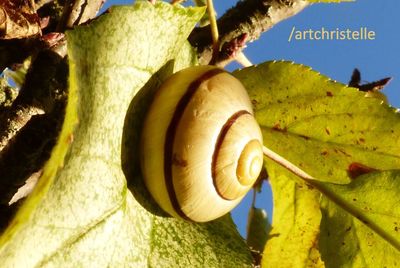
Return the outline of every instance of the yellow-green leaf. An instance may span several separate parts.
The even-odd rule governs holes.
[[[247,88],[254,106],[256,118],[262,128],[264,144],[271,149],[281,155],[319,180],[344,184],[351,182],[351,177],[348,171],[350,165],[355,162],[373,168],[381,170],[394,169],[400,167],[400,114],[396,113],[394,109],[382,103],[379,99],[366,97],[366,93],[333,81],[305,66],[286,62],[267,62],[258,66],[247,68],[233,73]]]
[[[9,227],[0,238],[0,267],[174,267],[178,264],[184,267],[249,267],[252,262],[251,254],[229,216],[207,224],[195,224],[167,217],[154,203],[144,188],[139,173],[130,173],[121,161],[137,157],[138,151],[126,150],[126,137],[138,136],[139,125],[129,125],[127,117],[142,116],[147,101],[136,103],[138,93],[154,92],[156,86],[173,71],[193,63],[193,54],[185,40],[205,10],[201,8],[184,8],[160,2],[153,5],[146,1],[140,1],[132,6],[116,7],[86,26],[80,26],[67,33],[70,72],[68,105],[66,109],[66,118],[57,144],[35,190],[23,205]],[[126,156],[127,152],[131,152],[136,156]],[[138,163],[123,163],[134,166]],[[127,189],[127,177],[130,185]],[[133,116],[130,111],[137,111]]]
[[[249,211],[248,217],[247,228],[247,243],[253,251],[256,251],[260,253],[263,251],[269,232],[271,228],[270,224],[267,217],[266,211],[264,209],[258,208],[252,206]]]
[[[298,268],[307,267],[311,262],[317,265],[313,267],[322,267],[320,257],[318,250],[318,241],[321,216],[319,205],[319,192],[309,189],[303,185],[296,184],[293,180],[289,179],[284,175],[280,175],[271,170],[269,173],[273,194],[274,205],[272,229],[269,234],[269,238],[265,247],[262,260],[262,267]]]
[[[399,186],[393,181],[400,180],[389,171],[359,176],[370,171],[398,169],[400,165],[400,114],[377,98],[372,98],[365,93],[333,81],[307,67],[287,62],[268,62],[258,66],[250,67],[234,73],[243,83],[248,90],[255,109],[255,115],[262,128],[264,144],[313,176],[316,181],[303,181],[282,167],[267,159],[266,164],[272,187],[274,199],[274,209],[272,229],[264,253],[262,262],[265,267],[393,267],[398,259],[399,238],[395,223],[400,222],[400,216],[394,208],[398,204]],[[375,254],[372,254],[368,245],[374,245]],[[395,257],[385,258],[385,254],[391,254]],[[383,196],[388,197],[387,201],[381,202]],[[340,252],[336,252],[341,243],[345,243],[340,248]]]
[[[400,170],[376,172],[358,177],[351,183],[347,185],[338,185],[326,183],[318,185],[325,194],[321,204],[322,214],[320,244],[321,253],[327,267],[395,267],[400,265],[400,206]]]

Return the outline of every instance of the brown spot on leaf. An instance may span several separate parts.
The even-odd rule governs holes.
[[[302,139],[309,140],[310,138],[310,137],[303,135],[299,135],[299,137],[304,138]]]
[[[330,131],[329,128],[325,128],[325,133],[326,131],[327,135],[330,135]]]
[[[252,99],[251,102],[255,107],[258,103],[258,101],[256,99]]]
[[[326,93],[328,97],[333,97],[333,93],[329,91],[326,92]]]
[[[377,169],[361,164],[361,163],[354,162],[350,164],[347,171],[349,175],[352,179],[355,179],[360,176],[366,174],[376,171]]]
[[[348,157],[350,157],[352,156],[345,151],[341,149],[338,149],[338,151],[342,153],[344,155]]]
[[[271,128],[274,130],[281,130],[281,128],[279,123],[277,123]]]
[[[68,135],[67,139],[67,143],[70,144],[74,141],[74,137],[73,133],[72,133]]]
[[[359,140],[361,143],[365,143],[365,139],[364,138],[360,138]]]
[[[287,128],[285,127],[286,128],[281,128],[280,123],[276,123],[272,128],[274,130],[283,132],[287,132]]]

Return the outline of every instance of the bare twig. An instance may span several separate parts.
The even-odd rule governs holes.
[[[67,28],[87,21],[95,16],[103,3],[103,0],[97,0],[91,1],[84,0],[80,1],[67,1],[68,10],[64,9],[62,19],[58,16],[53,17],[61,32],[53,33],[55,27],[47,27],[45,35],[31,39],[19,41],[22,45],[15,49],[14,43],[4,41],[0,43],[0,51],[7,55],[13,49],[17,52],[0,62],[0,65],[6,67],[21,62],[28,56],[32,56],[32,64],[27,74],[23,85],[17,98],[7,110],[3,110],[0,118],[0,212],[2,216],[0,220],[0,232],[19,205],[7,206],[10,199],[32,174],[39,171],[47,160],[54,145],[63,121],[67,90],[68,66],[66,60],[66,41],[62,32]],[[20,47],[21,47],[26,47],[26,52],[22,56]],[[48,4],[42,7],[47,8]],[[47,11],[42,11],[46,15]]]
[[[35,9],[37,10],[41,8],[43,6],[50,3],[56,1],[54,0],[38,0],[36,1],[35,2]]]
[[[246,56],[243,52],[239,52],[236,57],[235,60],[244,67],[249,67],[253,65],[253,64]]]
[[[84,0],[66,0],[65,4],[62,17],[58,25],[57,30],[58,32],[62,32],[66,29],[71,28],[76,25],[82,24],[95,17],[106,0],[90,0],[92,1]]]
[[[279,22],[296,14],[302,10],[308,5],[308,1],[298,0],[245,0],[238,2],[236,6],[226,12],[218,21],[218,26],[220,35],[219,40],[220,44],[226,43],[243,34],[247,34],[250,42],[258,39],[261,34],[269,29]],[[192,33],[189,38],[190,43],[197,48],[199,55],[200,63],[207,64],[210,62],[212,55],[212,39],[210,35],[210,26],[200,28],[196,28]]]
[[[60,130],[65,111],[68,70],[66,59],[66,42],[62,32],[67,28],[87,21],[95,16],[103,3],[103,0],[97,0],[91,1],[83,0],[81,1],[68,1],[70,9],[64,10],[62,19],[56,19],[61,31],[57,33],[51,32],[53,28],[47,29],[47,34],[33,39],[20,41],[21,45],[27,47],[25,54],[21,55],[20,49],[16,49],[16,53],[19,57],[11,56],[5,60],[0,61],[0,65],[5,67],[24,60],[28,56],[32,56],[32,64],[27,74],[23,85],[17,98],[10,107],[2,111],[0,119],[0,212],[2,216],[0,220],[0,228],[6,224],[17,206],[8,206],[8,201],[33,173],[39,171],[47,160]],[[0,52],[12,50],[14,43],[2,41],[0,45]]]
[[[215,64],[214,63],[218,57],[219,51],[219,35],[217,23],[215,10],[213,4],[213,0],[207,0],[207,10],[210,22],[211,35],[212,39],[212,51],[213,55],[212,57],[211,64]]]
[[[0,153],[8,143],[16,134],[19,130],[25,126],[28,121],[32,118],[32,116],[40,114],[44,114],[44,112],[41,108],[30,105],[23,106],[19,105],[15,105],[12,109],[6,111],[5,113],[1,114],[0,121]]]
[[[15,192],[16,188],[20,187],[31,174],[41,168],[48,157],[57,135],[64,115],[64,108],[66,100],[67,79],[68,67],[65,59],[51,50],[47,50],[39,53],[37,57],[33,62],[26,76],[24,84],[17,98],[9,109],[3,112],[0,117],[0,204],[6,202]]]

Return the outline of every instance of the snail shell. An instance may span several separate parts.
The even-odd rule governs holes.
[[[254,117],[250,100],[244,87],[237,79],[223,70],[213,66],[198,66],[185,69],[173,75],[161,86],[152,103],[144,123],[141,142],[141,166],[146,186],[157,203],[170,215],[192,221],[203,222],[215,219],[227,213],[235,207],[250,189],[258,177],[263,164],[262,141],[261,131]]]

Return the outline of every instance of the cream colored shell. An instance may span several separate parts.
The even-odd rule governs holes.
[[[240,82],[231,75],[213,66],[198,66],[188,68],[175,74],[164,83],[157,93],[146,117],[142,134],[141,147],[141,166],[147,188],[159,205],[170,215],[198,222],[210,221],[227,213],[237,205],[256,180],[261,170],[263,160],[261,131],[253,116],[252,107],[246,91]]]

